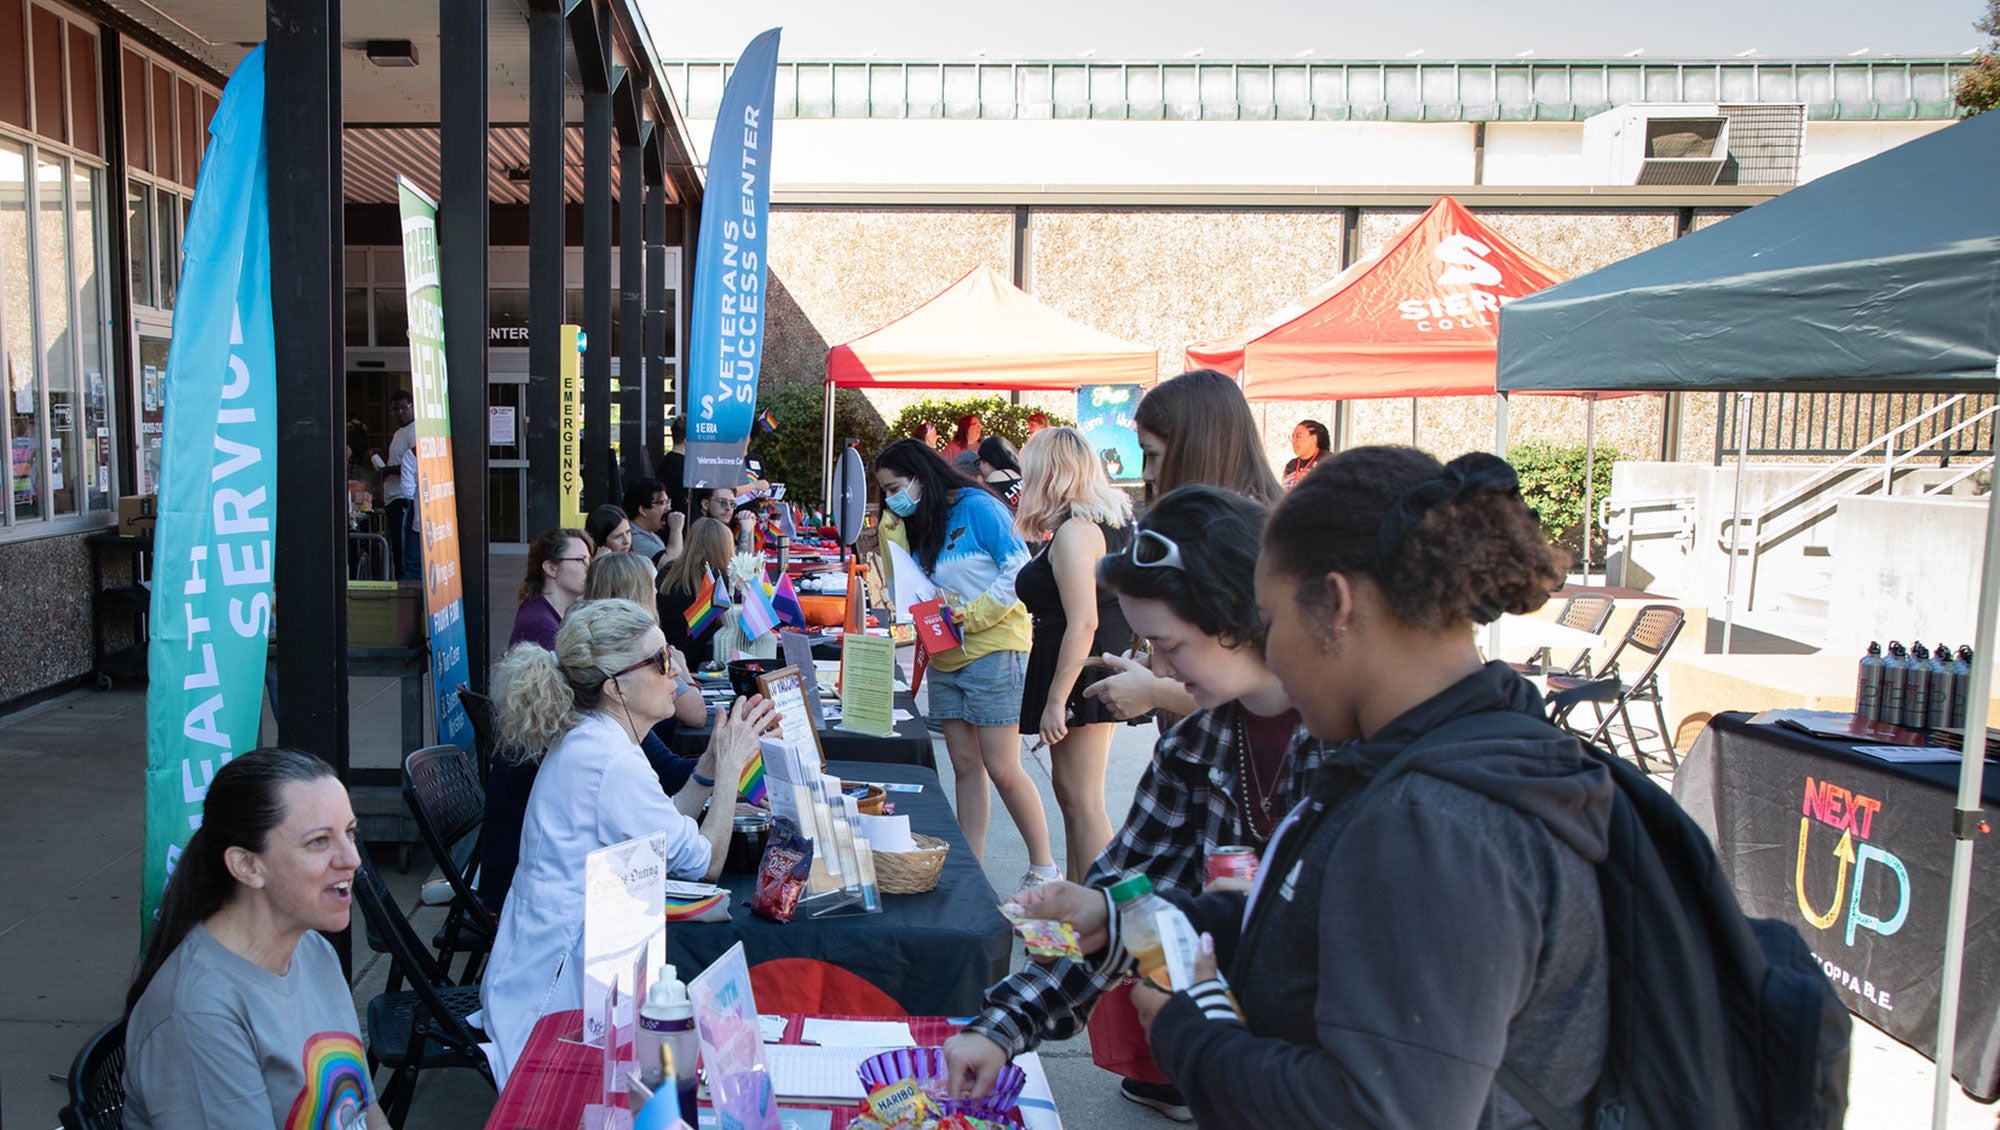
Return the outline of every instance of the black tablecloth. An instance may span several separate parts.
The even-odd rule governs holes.
[[[740,939],[751,964],[785,957],[817,958],[857,974],[897,1000],[913,1016],[966,1016],[980,1010],[983,990],[1008,972],[1011,930],[997,911],[998,898],[968,847],[934,771],[914,766],[833,761],[827,768],[844,779],[922,784],[923,792],[889,794],[899,814],[910,816],[913,831],[945,840],[950,847],[937,888],[919,895],[884,895],[882,913],[810,919],[801,916],[784,925],[751,915],[749,907],[754,875],[725,874],[720,882],[731,891],[730,923],[675,923],[668,926],[669,958],[683,969],[703,969]]]
[[[1926,1055],[1934,1053],[1953,843],[1951,832],[1958,764],[1900,765],[1855,752],[1847,745],[1748,721],[1748,714],[1721,714],[1703,731],[1675,777],[1674,795],[1715,840],[1723,867],[1747,914],[1780,919],[1798,928],[1849,1009]],[[1975,852],[1954,1074],[1971,1094],[1987,1102],[2000,1094],[2000,854],[2000,842],[1982,836]],[[1989,821],[2000,826],[2000,766],[1987,762],[1982,794]]]
[[[819,733],[825,759],[830,760],[916,765],[935,771],[937,767],[931,734],[910,692],[899,690],[894,695],[894,708],[909,712],[910,718],[895,723],[895,735],[887,738],[852,732],[830,725]],[[712,731],[708,726],[694,728],[684,727],[677,730],[670,744],[675,753],[685,757],[699,756],[706,747]],[[839,703],[828,685],[821,690],[835,706]]]

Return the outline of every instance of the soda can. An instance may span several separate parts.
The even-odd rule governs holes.
[[[1247,846],[1220,846],[1209,850],[1206,854],[1205,867],[1207,881],[1211,883],[1219,879],[1238,879],[1248,882],[1254,881],[1258,870],[1259,857],[1255,849]]]

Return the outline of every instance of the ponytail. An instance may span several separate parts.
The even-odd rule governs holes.
[[[149,945],[126,997],[126,1015],[131,1012],[161,967],[196,925],[215,915],[235,897],[237,883],[226,864],[226,851],[236,846],[257,854],[267,850],[269,832],[283,823],[287,813],[283,791],[286,784],[336,777],[332,767],[320,759],[293,749],[257,749],[233,758],[218,771],[209,786],[204,803],[202,822],[180,855],[162,897]]]

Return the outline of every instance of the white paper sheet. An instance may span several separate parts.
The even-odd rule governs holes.
[[[874,851],[895,853],[908,852],[917,850],[911,835],[908,815],[879,816],[861,815],[857,817],[862,834],[866,837]]]
[[[890,553],[890,565],[893,575],[895,617],[897,622],[915,622],[910,610],[912,605],[937,597],[937,589],[933,581],[908,552],[899,543],[884,541]]]
[[[1961,759],[1960,751],[1934,747],[1890,746],[1863,744],[1849,747],[1856,752],[1890,762],[1904,764],[1958,763]]]
[[[849,1021],[815,1018],[804,1020],[803,1038],[806,1042],[826,1046],[862,1048],[876,1050],[916,1046],[909,1023],[900,1021]]]
[[[856,1071],[860,1063],[882,1049],[835,1046],[827,1047],[788,1045],[769,1045],[765,1050],[774,1091],[782,1099],[808,1099],[860,1101],[866,1095]]]

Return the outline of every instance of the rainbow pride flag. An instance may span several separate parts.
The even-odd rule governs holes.
[[[752,805],[765,806],[768,798],[764,760],[761,751],[755,754],[745,768],[739,782],[739,794]]]
[[[694,601],[684,612],[684,619],[688,625],[691,636],[700,636],[716,622],[721,613],[721,608],[715,600],[716,586],[712,573],[705,573],[702,585]]]
[[[775,420],[770,411],[766,410],[758,414],[753,423],[754,431],[758,434],[775,431],[777,426]]]

